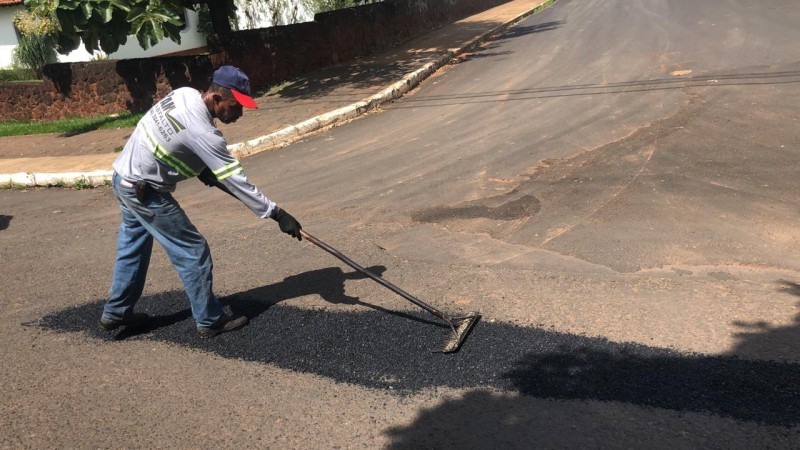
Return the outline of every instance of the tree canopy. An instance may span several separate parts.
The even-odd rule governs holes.
[[[96,1],[74,0],[24,0],[26,11],[16,22],[22,34],[55,35],[59,53],[65,54],[77,48],[82,42],[89,53],[99,50],[109,54],[114,52],[127,41],[128,36],[135,36],[142,48],[146,49],[167,37],[180,44],[180,31],[185,25],[184,9],[196,10],[201,4],[208,7],[214,31],[221,36],[231,31],[229,19],[235,14],[234,0],[100,0]]]

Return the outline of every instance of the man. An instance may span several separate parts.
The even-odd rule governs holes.
[[[176,89],[150,109],[143,117],[113,165],[112,189],[119,202],[122,218],[118,236],[118,250],[111,289],[99,324],[106,331],[138,323],[149,318],[146,314],[132,312],[142,293],[149,264],[154,238],[162,245],[183,282],[199,336],[207,338],[242,327],[249,321],[245,316],[233,317],[224,314],[221,303],[212,292],[212,261],[209,246],[171,194],[179,181],[198,176],[207,184],[219,186],[239,199],[261,218],[271,218],[277,221],[282,231],[300,240],[301,225],[293,217],[267,198],[253,185],[248,182],[241,165],[228,151],[226,141],[214,122],[232,123],[242,116],[244,108],[258,108],[250,94],[249,78],[239,69],[231,66],[223,66],[214,72],[209,89],[203,93],[188,87]]]

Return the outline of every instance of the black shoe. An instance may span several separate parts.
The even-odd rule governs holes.
[[[99,324],[102,329],[106,331],[112,331],[124,326],[131,326],[140,324],[148,320],[151,317],[145,313],[131,313],[126,315],[121,319],[108,319],[101,317]]]
[[[235,317],[227,316],[222,316],[215,324],[210,327],[198,327],[197,330],[200,338],[211,338],[219,334],[236,330],[246,325],[249,321],[246,316],[239,316]]]

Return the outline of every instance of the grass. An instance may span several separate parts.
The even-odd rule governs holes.
[[[19,68],[21,69],[0,69],[0,82],[41,82],[41,79],[37,78],[33,70]]]
[[[5,184],[0,185],[0,189],[21,190],[25,190],[29,188],[29,187],[23,184],[20,184],[10,181],[7,183],[3,183]]]
[[[534,9],[534,13],[539,12],[539,11],[548,7],[552,5],[555,1],[556,0],[547,0],[547,1],[540,5]]]
[[[82,177],[75,180],[74,185],[73,187],[78,190],[87,189],[89,189],[93,187],[89,181],[86,178]]]
[[[112,115],[86,118],[71,118],[45,122],[19,121],[6,121],[0,122],[0,137],[37,134],[60,133],[67,136],[71,136],[99,129],[125,127],[134,127],[142,116],[142,114],[125,113]]]

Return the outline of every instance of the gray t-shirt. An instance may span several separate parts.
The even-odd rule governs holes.
[[[142,118],[120,154],[113,164],[113,168],[123,179],[134,182],[144,179],[160,192],[173,192],[177,182],[197,176],[207,166],[229,190],[259,217],[266,218],[272,214],[277,204],[264,196],[255,186],[248,182],[240,162],[228,152],[226,141],[221,132],[214,126],[213,117],[202,100],[200,92],[191,88],[185,87],[174,90],[150,109]]]

